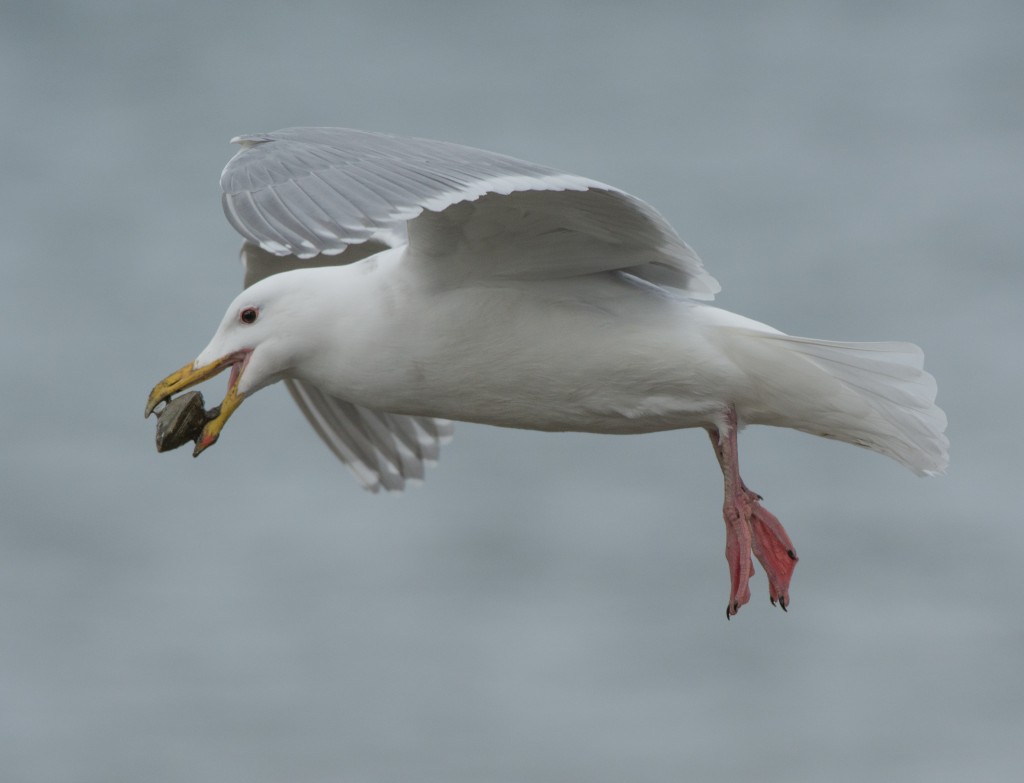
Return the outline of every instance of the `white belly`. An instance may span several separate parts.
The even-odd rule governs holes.
[[[364,406],[401,413],[537,430],[631,433],[714,424],[732,387],[743,382],[742,374],[707,341],[701,312],[712,308],[641,291],[612,278],[598,279],[582,290],[578,279],[562,287],[547,280],[542,286],[470,287],[439,293],[428,308],[405,313],[397,302],[387,328],[374,335],[361,335],[362,352],[335,359],[348,369],[344,383],[337,383],[337,377],[307,378],[328,392]]]

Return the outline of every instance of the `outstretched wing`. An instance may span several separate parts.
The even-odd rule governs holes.
[[[307,419],[331,451],[352,471],[363,486],[374,493],[381,489],[398,491],[404,489],[408,481],[423,479],[425,466],[437,460],[441,445],[450,439],[453,429],[452,423],[446,420],[386,413],[372,410],[326,394],[310,384],[288,378],[284,383]],[[248,287],[267,276],[293,268],[348,264],[385,249],[387,245],[370,239],[334,256],[319,255],[309,259],[275,256],[248,242],[242,243],[241,258],[245,269],[244,286]]]
[[[522,279],[560,278],[616,270],[704,299],[711,299],[720,288],[695,255],[657,211],[639,199],[602,183],[494,153],[448,143],[333,128],[296,128],[235,138],[243,147],[226,166],[221,178],[225,215],[240,234],[270,253],[303,259],[340,253],[348,247],[375,239],[394,245],[408,240],[411,253],[465,263],[475,257],[474,274]],[[482,255],[473,251],[481,248],[500,252]]]

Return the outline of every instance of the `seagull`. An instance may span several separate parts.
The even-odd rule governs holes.
[[[456,420],[531,430],[627,434],[691,428],[706,429],[724,478],[725,553],[731,579],[727,619],[749,600],[754,556],[767,575],[770,601],[786,609],[797,555],[788,533],[739,475],[738,432],[749,424],[785,427],[862,446],[895,459],[921,476],[942,473],[949,462],[945,413],[935,404],[936,386],[917,345],[901,342],[849,343],[796,337],[708,303],[721,288],[693,251],[654,208],[622,190],[585,177],[458,144],[345,129],[308,127],[235,137],[241,148],[221,173],[222,201],[227,220],[243,235],[244,291],[230,304],[214,336],[198,357],[157,384],[147,401],[146,416],[183,391],[230,368],[228,389],[221,405],[201,420],[194,455],[210,447],[242,400],[264,387],[282,380],[318,435],[369,491],[400,490],[436,459]]]

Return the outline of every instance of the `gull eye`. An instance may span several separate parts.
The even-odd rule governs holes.
[[[244,324],[251,324],[255,322],[259,315],[259,310],[255,307],[245,307],[240,311],[239,320]]]

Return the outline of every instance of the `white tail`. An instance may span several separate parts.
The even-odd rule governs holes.
[[[935,403],[937,389],[935,379],[923,369],[923,352],[915,344],[896,342],[874,343],[844,343],[793,337],[780,333],[737,329],[751,339],[733,343],[747,357],[744,366],[757,388],[748,422],[785,426],[863,446],[890,456],[920,475],[935,475],[947,468],[949,442],[944,433],[947,422],[946,415]]]

